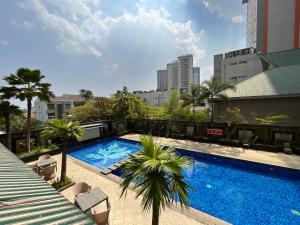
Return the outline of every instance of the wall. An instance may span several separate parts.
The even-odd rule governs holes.
[[[295,97],[293,98],[285,98],[269,99],[235,100],[231,100],[227,102],[216,103],[215,114],[217,121],[222,122],[222,120],[218,120],[219,117],[225,114],[227,107],[236,107],[240,108],[241,112],[246,118],[249,124],[258,124],[258,122],[253,118],[258,117],[263,117],[269,115],[275,115],[284,114],[289,116],[291,118],[284,125],[291,126],[300,126],[300,97]]]
[[[241,82],[249,78],[262,72],[263,70],[262,64],[260,58],[261,57],[254,54],[249,54],[247,55],[242,55],[234,57],[223,59],[222,64],[221,82],[223,83],[227,83],[236,84]]]
[[[290,49],[294,47],[294,35],[295,13],[295,0],[269,0],[268,3],[268,52],[272,52],[285,50]]]

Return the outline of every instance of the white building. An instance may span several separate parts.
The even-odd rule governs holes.
[[[84,104],[85,100],[81,97],[78,95],[74,95],[64,94],[61,96],[56,96],[55,98],[51,99],[51,103],[44,102],[37,98],[34,103],[33,111],[34,111],[36,115],[36,119],[40,121],[46,122],[50,119],[59,118],[63,118],[63,116],[67,114],[70,110],[72,108],[76,106]]]
[[[299,48],[300,36],[300,4],[299,0],[243,0],[243,4],[247,4],[247,47],[253,47],[257,49],[257,52],[267,53],[286,50],[295,48]]]
[[[193,67],[193,84],[198,85],[200,85],[200,67]]]
[[[165,102],[169,99],[170,95],[170,93],[169,91],[159,92],[161,91],[156,91],[152,90],[154,91],[135,91],[132,93],[139,97],[146,103],[152,106],[159,107],[163,107]]]
[[[255,49],[251,48],[245,48],[247,49],[242,49],[226,53],[222,60],[220,60],[221,74],[220,73],[221,83],[226,83],[234,85],[252,77],[257,74],[263,72],[263,66],[260,57],[255,53]]]
[[[168,87],[168,91],[172,90],[174,88],[178,88],[178,61],[176,60],[172,62],[167,64],[167,79]]]
[[[167,91],[168,89],[168,77],[167,70],[157,70],[157,90],[160,91]]]
[[[189,92],[191,84],[193,83],[193,55],[191,54],[187,55],[179,56],[178,59],[178,85],[179,83],[178,88],[180,92]]]

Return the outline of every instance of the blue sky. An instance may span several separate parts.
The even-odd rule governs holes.
[[[201,66],[201,81],[205,80],[212,75],[213,65],[213,55],[231,50],[245,47],[246,23],[246,9],[241,0],[141,0],[36,0],[19,1],[15,0],[1,0],[0,5],[0,73],[1,77],[15,72],[18,67],[27,67],[33,69],[40,69],[48,81],[52,83],[52,88],[56,95],[67,93],[78,93],[79,89],[84,88],[92,90],[95,95],[108,96],[123,86],[124,81],[129,90],[148,90],[156,88],[156,69],[165,68],[166,63],[176,59],[178,55],[192,53],[194,57],[194,66]],[[1,80],[0,85],[5,84]]]

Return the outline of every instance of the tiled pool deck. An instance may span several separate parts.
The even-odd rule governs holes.
[[[110,214],[110,225],[146,225],[151,224],[151,214],[144,214],[141,212],[140,199],[135,199],[135,192],[129,190],[126,199],[122,198],[121,200],[119,197],[120,191],[119,184],[111,179],[109,179],[111,175],[106,176],[90,169],[78,163],[78,161],[68,157],[67,168],[67,174],[74,182],[85,181],[93,187],[99,187],[108,194],[112,206],[112,210]],[[212,144],[201,143],[192,141],[155,137],[155,140],[161,144],[166,145],[214,154],[235,158],[258,162],[281,166],[298,169],[300,169],[300,156],[282,154],[280,153],[273,153],[250,150],[244,150],[241,148],[235,148]],[[196,210],[192,209],[183,214],[174,209],[167,209],[162,214],[160,218],[160,225],[195,225],[206,224],[213,225],[226,224],[219,220],[211,217]],[[69,201],[74,202],[74,196],[70,187],[62,192],[62,193]],[[140,135],[136,134],[130,134],[121,137],[123,138],[133,140],[139,140]],[[61,155],[59,154],[54,156],[58,163],[58,176],[60,171]],[[198,221],[194,219],[192,219],[197,217]],[[29,163],[33,164],[34,162]]]
[[[300,156],[296,155],[290,155],[283,153],[275,153],[262,151],[258,151],[251,149],[245,149],[237,147],[231,147],[215,144],[211,144],[192,141],[160,137],[154,137],[155,141],[160,144],[165,145],[202,152],[212,154],[239,159],[268,164],[272,165],[279,166],[296,169],[300,170]],[[139,141],[140,135],[138,134],[129,134],[121,137],[127,139]]]

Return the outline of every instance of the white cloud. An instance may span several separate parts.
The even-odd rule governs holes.
[[[244,22],[244,19],[242,15],[238,15],[240,16],[236,16],[232,17],[232,21],[235,23],[240,23]]]
[[[219,17],[229,19],[231,19],[232,22],[239,23],[244,21],[242,15],[236,16],[237,13],[245,13],[245,6],[244,8],[241,1],[233,0],[225,0],[227,1],[221,0],[201,0],[201,1],[205,8],[211,12],[212,13],[216,13]]]
[[[34,27],[34,24],[28,21],[24,21],[22,24],[22,27],[27,28],[29,29]]]
[[[0,44],[4,46],[6,46],[10,43],[8,41],[4,40],[0,40]]]
[[[163,7],[147,10],[138,4],[136,13],[125,12],[121,15],[116,17],[106,16],[99,10],[92,10],[89,4],[99,4],[99,1],[91,0],[88,2],[81,0],[65,0],[57,2],[48,0],[47,4],[52,5],[51,9],[41,1],[37,0],[33,0],[27,5],[27,9],[31,9],[36,12],[43,28],[54,31],[58,34],[59,42],[57,49],[65,53],[81,55],[91,55],[99,57],[105,52],[109,52],[111,45],[116,38],[120,41],[127,39],[135,48],[140,47],[139,51],[144,51],[142,50],[156,43],[148,39],[150,36],[162,46],[176,49],[178,54],[193,53],[197,62],[205,54],[200,42],[201,34],[193,31],[190,20],[184,23],[175,22],[170,19],[170,13]],[[125,37],[117,37],[114,35],[121,35]]]
[[[34,27],[34,24],[33,23],[26,20],[21,22],[19,22],[15,19],[13,17],[10,21],[11,24],[15,27],[20,27],[28,29],[30,29]],[[21,6],[24,7],[26,6]]]

